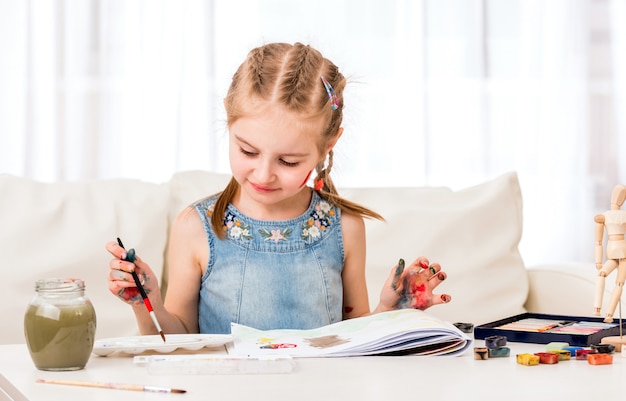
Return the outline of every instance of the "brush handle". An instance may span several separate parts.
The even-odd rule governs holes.
[[[131,274],[140,293],[143,300],[149,303],[148,297],[138,276],[138,275],[134,269]],[[126,256],[122,259],[128,262],[134,263],[136,259],[135,251],[132,247],[131,249],[127,251]],[[120,239],[121,238],[117,238],[118,243],[123,249],[124,247]],[[152,311],[151,304],[148,309]]]
[[[124,383],[100,382],[91,382],[72,380],[37,379],[36,380],[37,383],[54,384],[89,387],[124,390],[149,392],[170,393],[185,393],[186,390],[147,385],[128,384]]]
[[[146,301],[149,303],[148,297],[142,284],[136,272],[134,270],[131,274],[140,293],[142,298],[146,303]],[[151,304],[148,310],[152,310]]]

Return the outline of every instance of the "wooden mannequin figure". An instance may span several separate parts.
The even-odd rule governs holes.
[[[625,238],[626,226],[626,211],[620,209],[626,198],[626,186],[619,184],[614,187],[611,198],[611,209],[595,216],[594,220],[596,224],[595,235],[596,242],[595,249],[595,262],[598,273],[594,305],[595,315],[599,316],[601,309],[606,277],[617,268],[616,284],[611,294],[604,321],[611,322],[617,305],[620,301],[623,287],[626,277],[626,242]],[[607,234],[606,249],[606,255],[603,254],[603,237],[605,229]],[[602,263],[604,256],[606,256],[606,262]]]

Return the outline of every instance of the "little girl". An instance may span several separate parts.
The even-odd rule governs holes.
[[[427,258],[419,257],[405,270],[403,261],[393,268],[382,290],[377,308],[370,313],[365,277],[365,218],[383,219],[377,213],[340,197],[330,177],[333,160],[333,148],[342,134],[343,90],[347,81],[335,65],[311,47],[301,44],[270,43],[252,50],[234,75],[224,103],[229,131],[229,151],[232,179],[222,192],[198,201],[181,211],[172,226],[169,244],[169,274],[166,301],[162,301],[157,276],[139,256],[134,263],[124,261],[125,250],[113,241],[105,246],[115,258],[110,262],[109,287],[111,292],[132,306],[142,334],[155,334],[156,330],[129,272],[135,269],[145,283],[144,287],[165,333],[229,333],[231,321],[260,329],[309,329],[360,316],[405,307],[424,309],[451,300],[449,295],[434,296],[432,291],[446,276],[438,264],[429,265]],[[307,185],[314,170],[313,189]]]

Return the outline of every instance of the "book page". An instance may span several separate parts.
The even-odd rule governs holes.
[[[452,355],[461,353],[470,347],[472,339],[451,324],[429,315],[423,311],[411,309],[403,309],[346,320],[318,328],[307,330],[290,330],[286,329],[263,331],[235,323],[231,324],[231,330],[234,340],[229,346],[229,353],[235,355],[287,355],[298,357],[419,354],[424,355]]]

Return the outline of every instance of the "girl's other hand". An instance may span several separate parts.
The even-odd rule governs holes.
[[[412,264],[407,267],[404,266],[404,260],[401,259],[397,265],[393,268],[382,290],[380,302],[386,310],[410,308],[424,310],[434,305],[450,302],[451,296],[447,294],[434,294],[433,291],[441,282],[447,278],[446,273],[441,270],[441,266],[437,263],[430,264],[427,258],[423,257],[418,257]]]

